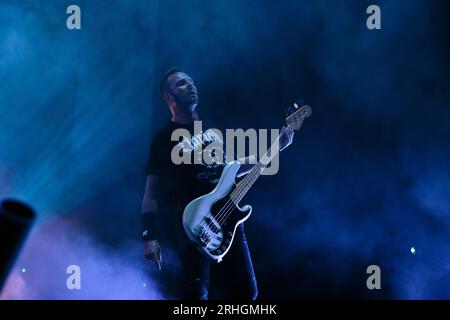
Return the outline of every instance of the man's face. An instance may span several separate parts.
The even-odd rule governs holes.
[[[168,77],[168,83],[169,91],[171,95],[174,99],[178,107],[184,107],[191,108],[191,112],[198,103],[198,96],[197,89],[191,77],[186,74],[182,72],[178,72]]]

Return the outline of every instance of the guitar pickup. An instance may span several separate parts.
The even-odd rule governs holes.
[[[208,245],[211,240],[211,238],[206,229],[204,228],[202,228],[199,233],[198,235],[200,240],[204,246]]]

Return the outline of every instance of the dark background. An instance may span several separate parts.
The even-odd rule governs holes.
[[[30,1],[4,1],[0,6],[0,57],[0,109],[0,196],[15,196],[34,204],[41,217],[17,268],[27,265],[30,270],[22,274],[23,285],[33,298],[144,298],[149,285],[134,292],[134,283],[147,276],[158,283],[157,273],[142,260],[140,239],[140,206],[145,184],[145,168],[149,143],[154,131],[168,120],[169,112],[157,95],[157,82],[170,66],[178,66],[194,78],[199,90],[201,116],[212,120],[223,128],[278,128],[283,125],[285,109],[300,97],[313,108],[313,114],[295,136],[294,144],[281,154],[281,168],[277,176],[262,177],[244,200],[253,205],[254,212],[246,226],[261,298],[358,298],[429,299],[450,297],[449,210],[450,206],[449,43],[448,3],[444,1],[238,1],[172,0],[156,1]],[[90,280],[82,293],[68,293],[47,275],[60,270],[67,264],[80,263]],[[67,5],[78,4],[82,12],[82,29],[70,31],[65,26]],[[382,267],[382,290],[368,291],[366,268],[373,263]],[[366,8],[373,3],[381,7],[382,30],[368,30]],[[123,276],[122,264],[140,274],[132,279]],[[107,280],[96,272],[108,265]],[[47,249],[47,254],[34,259],[37,251]],[[81,233],[89,242],[75,240]],[[176,265],[169,252],[167,262]],[[108,280],[117,284],[109,289]],[[51,282],[47,287],[42,277]]]

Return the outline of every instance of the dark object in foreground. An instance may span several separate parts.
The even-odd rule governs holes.
[[[24,241],[30,229],[35,218],[35,211],[27,205],[19,201],[11,199],[5,199],[0,202],[0,292],[16,259]]]

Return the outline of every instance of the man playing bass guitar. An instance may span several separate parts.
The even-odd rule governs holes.
[[[226,293],[226,298],[243,299],[247,300],[256,298],[258,293],[256,279],[250,254],[244,231],[244,223],[239,224],[235,232],[233,241],[226,258],[218,265],[199,251],[183,229],[182,218],[185,207],[193,200],[210,192],[217,185],[225,165],[220,163],[208,164],[174,164],[170,157],[173,147],[180,142],[171,140],[172,131],[182,128],[190,131],[192,140],[187,145],[195,146],[200,144],[201,150],[221,137],[209,131],[208,122],[202,121],[203,137],[195,137],[194,122],[201,119],[197,107],[199,102],[197,88],[189,75],[176,69],[171,69],[165,74],[160,83],[160,93],[172,116],[166,125],[158,131],[151,142],[147,170],[147,179],[142,208],[144,255],[155,263],[161,271],[162,254],[165,244],[176,250],[181,262],[183,277],[180,284],[183,299],[209,299],[211,273],[216,273],[227,287],[219,290]],[[279,146],[281,151],[293,142],[293,131],[286,129],[280,137]],[[235,177],[244,177],[255,166],[244,161]],[[183,148],[183,152],[196,153],[197,147]]]

